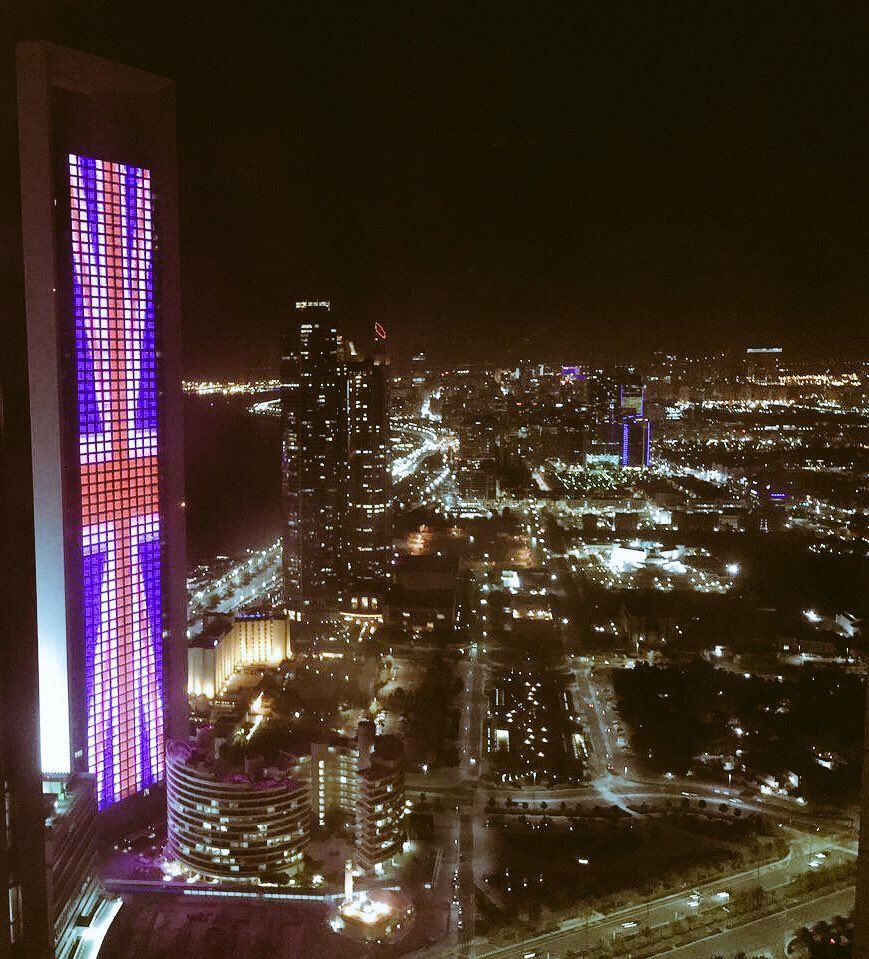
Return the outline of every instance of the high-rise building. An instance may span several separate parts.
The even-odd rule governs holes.
[[[347,597],[351,611],[378,611],[382,605],[390,553],[390,502],[391,480],[389,461],[388,360],[382,351],[368,357],[347,357],[347,400],[348,498],[345,520],[348,571],[349,575]]]
[[[622,424],[621,464],[624,467],[647,467],[650,462],[651,425],[648,419],[640,418],[625,419]]]
[[[44,861],[44,814],[39,756],[37,628],[33,514],[33,477],[31,465],[29,399],[26,370],[26,342],[23,309],[11,309],[4,319],[4,341],[0,356],[0,447],[3,464],[0,475],[0,595],[3,665],[0,671],[0,778],[6,827],[0,830],[0,956],[46,959],[53,954]]]
[[[178,243],[173,84],[166,79],[48,44],[26,43],[19,47],[19,115],[26,322],[28,341],[42,771],[48,773],[89,772],[94,777],[97,807],[127,819],[145,811],[140,800],[164,779],[166,736],[186,726],[183,460],[181,455]]]
[[[294,319],[284,338],[281,369],[282,391],[282,455],[285,522],[283,553],[285,604],[290,613],[302,614],[307,609],[340,606],[351,611],[374,612],[380,607],[390,548],[390,491],[388,396],[388,359],[380,347],[367,357],[361,355],[337,332],[328,300],[297,302]],[[377,343],[381,347],[386,334],[378,324]]]
[[[347,491],[346,382],[343,366],[343,346],[332,318],[329,301],[297,301],[294,320],[284,339],[281,368],[282,394],[282,475],[285,524],[283,543],[284,592],[287,609],[299,614],[311,605],[336,604],[344,583],[342,575],[347,566],[342,551],[342,530]]]

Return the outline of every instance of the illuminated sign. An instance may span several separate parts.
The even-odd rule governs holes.
[[[387,338],[387,333],[385,329],[379,322],[375,322],[374,326],[375,338],[385,341]]]
[[[80,595],[84,646],[88,769],[96,778],[98,806],[101,810],[164,778],[162,649],[163,635],[158,399],[151,184],[149,170],[70,154],[69,165],[78,434],[81,565]]]

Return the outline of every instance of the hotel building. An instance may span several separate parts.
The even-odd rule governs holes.
[[[241,669],[260,666],[276,666],[292,655],[289,620],[285,617],[257,614],[242,614],[230,622],[220,619],[189,643],[188,652],[187,690],[189,695],[203,695],[211,699],[220,694],[231,677]]]

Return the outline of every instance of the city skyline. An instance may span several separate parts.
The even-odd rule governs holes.
[[[395,357],[425,349],[439,364],[452,362],[459,342],[465,358],[511,360],[536,349],[549,356],[557,344],[602,360],[637,349],[711,351],[733,341],[777,343],[800,355],[824,342],[830,354],[849,352],[863,337],[867,301],[865,217],[869,197],[858,158],[866,149],[865,127],[851,120],[860,110],[861,23],[846,7],[776,13],[776,4],[742,19],[725,8],[674,12],[665,23],[643,8],[617,14],[555,7],[545,16],[512,13],[496,18],[450,6],[373,17],[362,11],[294,10],[285,26],[265,12],[235,11],[231,31],[219,19],[195,24],[168,3],[135,32],[126,29],[127,6],[79,11],[75,17],[44,3],[8,15],[10,34],[45,36],[174,77],[178,87],[186,375],[219,374],[269,365],[295,299],[330,297],[348,319],[347,336],[358,340],[377,320],[390,329]],[[13,211],[15,176],[8,176],[1,201]]]
[[[0,959],[173,959],[393,955],[416,959],[709,959],[866,959],[869,954],[869,357],[864,349],[866,202],[855,113],[860,34],[848,9],[702,13],[702,22],[663,8],[512,11],[289,7],[284,21],[260,6],[197,20],[159,0],[133,25],[119,5],[38,3],[3,18],[16,47],[17,163],[0,143],[0,287],[10,321],[1,381],[4,630],[0,676],[0,773],[7,825],[0,836]]]

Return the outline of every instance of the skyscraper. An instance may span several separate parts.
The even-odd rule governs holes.
[[[626,467],[647,467],[650,462],[650,450],[651,428],[649,420],[642,418],[633,418],[623,420],[622,428],[621,466]]]
[[[89,771],[95,778],[98,809],[134,815],[139,804],[130,802],[164,780],[164,740],[186,729],[183,481],[181,448],[178,254],[173,84],[168,80],[50,44],[28,43],[19,46],[19,109],[23,232],[33,474],[41,752],[42,772]]]
[[[378,324],[373,355],[363,356],[337,332],[329,301],[301,301],[296,304],[294,319],[285,335],[282,354],[283,490],[285,517],[283,560],[286,609],[297,614],[312,608],[373,612],[379,609],[390,544],[389,493],[388,361],[383,348],[386,333]]]
[[[342,548],[343,515],[347,504],[346,381],[343,366],[343,345],[331,317],[331,304],[327,301],[297,301],[294,320],[284,338],[281,369],[283,437],[282,441],[283,495],[285,518],[283,557],[285,604],[290,612],[300,613],[309,607],[335,605],[345,582],[346,561]]]
[[[354,356],[347,359],[347,390],[348,502],[345,522],[349,579],[347,598],[351,612],[378,612],[382,602],[390,548],[390,500],[391,478],[389,470],[388,359],[382,349],[383,339],[377,337],[374,354],[368,357]]]

